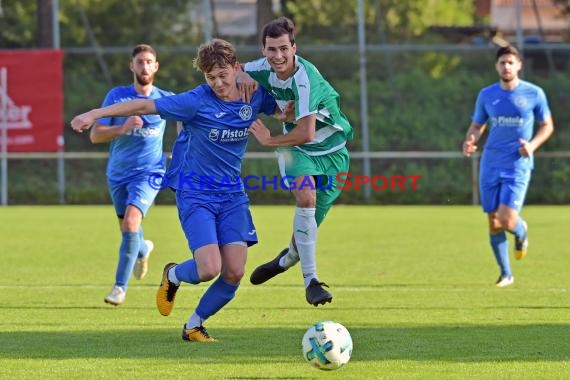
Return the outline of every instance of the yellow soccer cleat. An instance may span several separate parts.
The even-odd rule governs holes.
[[[186,341],[195,342],[206,343],[210,343],[217,342],[217,340],[210,336],[206,330],[203,326],[194,327],[189,329],[184,325],[182,332],[182,339]]]
[[[168,263],[164,268],[163,273],[162,280],[156,294],[156,301],[157,307],[161,315],[166,316],[170,315],[174,305],[175,296],[177,291],[179,287],[173,283],[169,281],[168,276],[168,271],[177,265],[176,263]]]

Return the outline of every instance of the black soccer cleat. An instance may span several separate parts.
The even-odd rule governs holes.
[[[279,265],[280,258],[288,253],[288,247],[279,253],[276,258],[268,262],[257,267],[253,272],[250,277],[250,282],[255,285],[258,285],[264,283],[277,275],[287,270]]]
[[[322,287],[324,286],[328,288],[326,284],[315,279],[312,279],[309,285],[306,289],[306,299],[308,303],[313,305],[316,307],[323,304],[332,302],[332,295]]]

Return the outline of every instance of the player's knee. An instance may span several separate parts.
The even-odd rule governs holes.
[[[302,208],[315,208],[316,206],[316,192],[312,191],[296,191],[298,192],[294,192],[296,202],[296,206]]]
[[[123,219],[122,223],[121,224],[121,231],[124,232],[136,232],[138,231],[140,227],[140,223],[137,221],[130,219]]]
[[[499,215],[498,217],[498,221],[502,228],[505,229],[512,229],[511,224],[513,224],[513,222],[509,216],[507,215]]]
[[[500,231],[504,230],[504,225],[499,218],[491,218],[489,222],[489,226],[491,233],[495,234],[500,232]]]
[[[223,273],[223,277],[225,281],[231,284],[239,284],[244,275],[244,269],[239,269],[241,270],[234,270],[228,271]]]
[[[203,265],[199,270],[199,276],[202,281],[209,281],[213,279],[219,275],[221,267],[214,265]]]

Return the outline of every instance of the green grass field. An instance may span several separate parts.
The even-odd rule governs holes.
[[[182,285],[173,313],[165,318],[156,311],[154,297],[165,262],[186,260],[190,255],[173,206],[159,206],[152,208],[144,224],[146,237],[156,242],[147,277],[141,281],[131,280],[126,303],[117,309],[102,302],[113,283],[119,235],[112,206],[10,207],[0,209],[0,378],[7,379],[443,379],[570,379],[570,260],[567,236],[570,224],[570,206],[527,206],[524,211],[530,230],[530,253],[524,261],[512,261],[516,284],[506,289],[496,289],[493,285],[499,273],[488,244],[486,219],[478,207],[415,207],[335,206],[320,230],[317,258],[320,278],[329,284],[335,301],[318,309],[306,304],[299,267],[295,267],[263,286],[251,286],[245,277],[234,301],[207,322],[208,331],[220,341],[210,345],[183,342],[180,337],[181,328],[207,285]],[[347,366],[328,373],[311,368],[301,357],[301,339],[307,326],[324,319],[339,321],[350,330],[354,343],[353,357]],[[250,250],[246,278],[257,265],[270,259],[287,244],[294,206],[270,207],[252,208],[261,243]]]

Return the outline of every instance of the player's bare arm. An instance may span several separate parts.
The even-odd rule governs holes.
[[[316,115],[312,114],[298,120],[296,127],[286,134],[275,136],[271,136],[269,129],[265,125],[262,121],[258,119],[254,121],[250,128],[250,132],[254,135],[261,145],[273,147],[292,146],[302,145],[303,144],[312,141],[315,135],[316,123]]]
[[[81,133],[85,130],[89,129],[95,122],[98,118],[117,116],[133,116],[157,113],[154,101],[150,99],[138,99],[130,101],[118,103],[105,107],[90,110],[73,118],[71,122],[71,127],[77,132]]]
[[[554,131],[554,127],[552,117],[548,117],[543,121],[539,123],[539,127],[537,132],[535,136],[529,141],[523,140],[525,139],[520,139],[521,146],[519,149],[519,153],[524,157],[530,157],[544,142],[550,138]]]
[[[92,143],[104,143],[108,142],[117,137],[128,133],[134,129],[142,127],[144,123],[141,117],[137,116],[129,116],[125,121],[123,125],[117,126],[110,126],[101,124],[96,122],[90,130],[90,139]]]
[[[476,144],[479,139],[483,133],[485,129],[485,124],[482,125],[474,122],[472,122],[467,132],[465,140],[462,147],[463,151],[463,155],[466,157],[469,157],[478,150]]]

